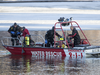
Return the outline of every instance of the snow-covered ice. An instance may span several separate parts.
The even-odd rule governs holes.
[[[41,3],[0,3],[0,29],[3,30],[7,30],[9,27],[10,26],[15,22],[17,22],[20,26],[24,26],[30,30],[46,30],[51,28],[55,23],[56,22],[57,22],[60,17],[63,17],[68,18],[73,17],[73,20],[78,22],[82,29],[100,29],[100,2],[41,2],[43,3],[39,2]]]

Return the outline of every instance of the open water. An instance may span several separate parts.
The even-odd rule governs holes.
[[[53,57],[33,56],[28,56],[12,55],[6,55],[8,56],[0,57],[0,75],[99,75],[100,73],[100,58],[90,57],[88,58],[84,57],[80,59],[78,58],[73,58],[61,57],[57,56],[59,57],[54,57],[53,55]]]

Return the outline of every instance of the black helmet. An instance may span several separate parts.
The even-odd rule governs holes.
[[[15,22],[14,25],[15,26],[18,24]]]
[[[25,27],[23,25],[23,29],[25,29]]]

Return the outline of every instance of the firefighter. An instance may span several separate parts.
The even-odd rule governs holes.
[[[75,27],[71,26],[70,27],[71,31],[72,29],[72,34],[67,35],[70,36],[68,37],[74,38],[74,46],[75,46],[79,45],[81,40],[79,35],[78,32]]]
[[[19,40],[17,39],[20,39],[20,34],[21,34],[20,30],[20,26],[18,25],[16,24],[18,23],[14,23],[9,29],[8,31],[11,35],[12,39],[11,37],[12,45],[13,47],[14,45],[14,41],[16,41],[16,45],[19,45]]]
[[[48,30],[45,36],[45,41],[46,47],[50,47],[51,44],[53,47],[54,43],[54,25],[51,30]],[[56,36],[61,37],[57,32],[56,31]]]

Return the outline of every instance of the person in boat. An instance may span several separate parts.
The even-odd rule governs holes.
[[[18,23],[14,23],[8,30],[8,31],[11,35],[12,39],[11,37],[12,45],[13,47],[14,45],[14,41],[16,41],[16,45],[19,45],[20,34],[21,34],[20,30],[20,26],[18,25],[16,24]]]
[[[22,34],[21,36],[24,36],[24,39],[26,35],[30,35],[29,31],[27,31],[29,30],[24,27],[21,27],[20,32],[21,30]]]
[[[72,29],[72,34],[68,34],[69,37],[71,37],[71,39],[74,38],[74,46],[75,46],[79,45],[81,40],[79,35],[78,32],[75,27],[71,26],[70,27],[71,31]]]
[[[36,43],[31,39],[31,36],[28,30],[29,29],[24,28],[26,27],[21,27],[20,32],[21,30],[22,34],[21,36],[24,36],[24,43],[23,41],[24,45],[29,45],[27,46],[32,45]]]
[[[46,47],[50,47],[51,44],[53,47],[54,43],[54,25],[51,30],[48,30],[45,36],[45,41]],[[56,31],[56,36],[61,37],[57,32]]]

